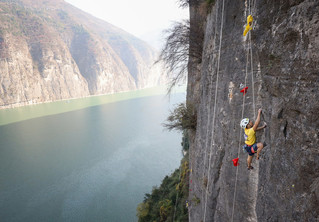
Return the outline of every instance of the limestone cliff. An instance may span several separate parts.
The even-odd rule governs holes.
[[[0,0],[0,106],[3,107],[52,101],[57,100],[82,97],[92,95],[104,94],[155,86],[164,83],[166,79],[160,65],[154,66],[154,62],[157,56],[155,51],[144,42],[116,27],[106,22],[96,18],[84,12],[61,0],[53,0],[49,1],[41,0]]]
[[[190,221],[198,222],[203,221],[319,221],[319,151],[318,146],[319,120],[318,116],[319,108],[318,98],[319,94],[319,2],[310,0],[250,0],[242,1],[218,0],[208,6],[207,15],[201,10],[206,1],[190,0],[191,24],[204,27],[203,57],[201,61],[190,60],[189,68],[188,101],[197,104],[197,130],[193,132],[190,147],[190,200],[189,215]],[[266,142],[267,146],[263,150],[259,162],[254,158],[253,163],[254,169],[248,172],[246,164],[247,154],[242,151],[243,137],[239,124],[242,116],[254,119],[258,108],[263,108],[262,123],[266,122],[269,127],[257,133],[257,140]],[[248,14],[252,14],[254,19],[253,28],[247,36],[242,36]],[[246,83],[249,88],[244,101],[240,85]],[[238,156],[240,165],[236,168],[231,161]],[[201,19],[204,14],[205,20]]]

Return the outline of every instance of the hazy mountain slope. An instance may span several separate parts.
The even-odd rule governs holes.
[[[124,63],[128,68],[130,73],[133,77],[136,83],[138,88],[150,86],[156,84],[163,82],[163,75],[158,65],[154,65],[154,62],[157,58],[157,53],[148,45],[144,42],[130,34],[102,20],[96,18],[85,13],[70,5],[68,5],[63,9],[68,13],[75,17],[73,18],[83,24],[95,33],[104,39],[106,39],[112,48],[120,57]]]
[[[154,68],[153,64],[155,52],[145,43],[123,31],[80,10],[61,0],[37,0],[7,1],[1,0],[0,5],[0,71],[0,105],[3,107],[9,104],[24,104],[49,101],[131,90],[156,85],[160,82],[165,81],[165,76],[161,75],[158,67]]]

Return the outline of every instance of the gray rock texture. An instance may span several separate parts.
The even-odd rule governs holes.
[[[76,8],[62,0],[1,0],[0,6],[0,108],[82,97],[93,95],[106,94],[157,86],[166,82],[166,75],[160,64],[154,65],[158,54],[144,42],[116,27],[106,22],[96,18]]]
[[[272,0],[236,1],[224,0],[224,16],[222,16],[223,0],[216,0],[209,11],[206,22],[198,21],[205,25],[205,36],[202,61],[196,64],[201,73],[189,71],[190,78],[188,93],[195,93],[199,98],[197,112],[198,124],[191,141],[190,160],[190,202],[189,215],[190,221],[311,221],[319,221],[319,150],[318,146],[319,120],[318,86],[319,87],[319,1],[303,0],[278,1]],[[242,130],[239,125],[242,116],[254,119],[259,108],[263,109],[261,125],[266,122],[268,128],[257,132],[257,140],[268,144],[263,150],[259,161],[253,159],[254,170],[247,171],[246,160],[248,155],[241,150],[244,142]],[[243,33],[246,23],[246,19],[249,14],[254,16],[253,30],[244,38]],[[245,99],[240,91],[242,83],[249,87]],[[234,168],[232,160],[239,155],[239,166]],[[203,1],[195,1],[198,9],[190,13],[200,13],[199,8]],[[193,103],[196,96],[192,95],[189,101]],[[199,88],[190,87],[199,84]]]

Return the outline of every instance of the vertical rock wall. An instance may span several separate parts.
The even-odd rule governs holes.
[[[1,96],[0,99],[0,105],[6,104],[8,106],[19,104],[29,104],[78,97],[83,97],[89,94],[87,83],[80,73],[74,61],[71,57],[67,48],[64,44],[58,44],[57,42],[47,43],[44,45],[38,45],[41,52],[41,60],[37,61],[32,58],[29,46],[25,39],[10,35],[6,35],[3,40],[0,65],[1,74],[0,79],[1,84],[0,89]]]
[[[319,61],[318,57],[319,37],[319,3],[311,0],[271,1],[262,0],[246,1],[224,1],[224,15],[222,16],[223,0],[217,0],[207,18],[200,77],[200,104],[198,108],[198,122],[195,139],[191,146],[190,159],[192,163],[190,190],[190,221],[251,221],[317,221],[319,217],[319,169],[318,128],[319,124],[318,111]],[[246,160],[247,154],[242,151],[243,137],[239,124],[242,116],[254,119],[258,108],[263,108],[262,122],[266,121],[269,127],[257,133],[257,140],[267,142],[259,161],[254,158],[253,162],[254,170],[247,171]],[[247,54],[250,49],[249,38],[242,35],[249,11],[254,16],[254,28],[251,32],[252,54]],[[245,83],[245,75],[248,88],[244,103],[240,85]],[[239,167],[234,167],[231,160],[237,157],[239,151]],[[187,93],[198,93],[191,90]]]

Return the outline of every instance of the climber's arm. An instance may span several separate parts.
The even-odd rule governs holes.
[[[258,112],[257,119],[255,121],[255,125],[254,123],[253,130],[255,131],[259,130],[257,129],[260,122],[260,118],[262,110],[263,109],[259,109]]]
[[[264,123],[264,126],[259,127],[255,130],[257,131],[263,129],[267,127],[267,125],[268,124]]]

